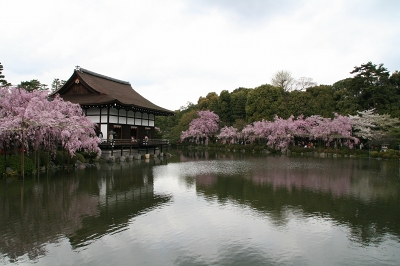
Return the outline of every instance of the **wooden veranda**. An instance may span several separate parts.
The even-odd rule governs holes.
[[[111,150],[111,157],[116,152],[120,151],[122,156],[124,150],[129,150],[129,154],[132,155],[132,151],[136,149],[138,154],[139,153],[144,150],[147,155],[149,152],[149,150],[153,150],[154,155],[157,149],[159,149],[161,153],[168,150],[169,144],[169,140],[165,139],[134,139],[136,140],[128,139],[116,139],[112,141],[105,140],[98,146],[102,150]]]

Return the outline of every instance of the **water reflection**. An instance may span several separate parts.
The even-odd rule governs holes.
[[[54,265],[58,263],[68,265],[265,265],[374,265],[378,264],[397,265],[399,260],[400,238],[400,208],[399,163],[385,161],[256,155],[240,153],[226,153],[186,151],[176,151],[171,158],[143,160],[113,165],[99,165],[96,169],[73,171],[67,176],[61,172],[21,182],[11,179],[0,179],[0,264],[27,264]]]
[[[395,162],[360,159],[315,158],[299,157],[273,156],[253,157],[242,160],[245,155],[232,153],[223,157],[217,154],[207,152],[181,151],[180,155],[187,164],[181,166],[181,172],[186,175],[187,180],[189,175],[195,178],[197,192],[210,200],[216,200],[222,204],[228,201],[250,207],[255,211],[273,220],[275,225],[284,227],[289,220],[287,216],[295,212],[305,217],[321,217],[350,228],[350,239],[363,245],[378,244],[386,234],[393,234],[399,241],[400,235],[400,208],[399,163]],[[206,161],[211,158],[218,158],[219,160]]]
[[[0,193],[1,200],[0,209],[0,252],[5,259],[11,262],[17,262],[18,258],[25,256],[34,261],[46,254],[45,243],[57,243],[67,236],[73,249],[87,245],[107,234],[112,234],[126,229],[131,218],[145,213],[155,208],[159,208],[171,201],[172,195],[162,195],[154,193],[154,183],[151,169],[155,163],[162,164],[162,162],[150,161],[141,161],[112,166],[106,165],[100,165],[94,169],[71,171],[68,175],[63,171],[50,174],[46,177],[26,179],[24,183],[14,179],[5,179],[0,182]]]

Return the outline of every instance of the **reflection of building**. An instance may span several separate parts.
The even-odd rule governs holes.
[[[155,105],[135,91],[131,86],[129,82],[119,80],[90,71],[83,68],[77,67],[72,75],[64,85],[56,92],[65,100],[74,103],[80,104],[86,115],[95,123],[99,124],[99,129],[105,139],[110,139],[110,130],[114,133],[114,139],[131,139],[131,137],[142,139],[147,135],[150,138],[154,137],[155,116],[163,116],[174,115],[174,112]]]
[[[161,195],[154,192],[152,169],[152,165],[140,160],[115,169],[107,165],[100,165],[101,169],[88,171],[78,171],[73,175],[64,171],[55,172],[51,179],[30,179],[22,184],[15,179],[11,183],[0,182],[0,193],[2,197],[0,201],[0,258],[8,258],[15,262],[21,257],[29,254],[30,259],[35,259],[46,254],[45,243],[54,243],[67,236],[73,248],[86,245],[94,240],[128,226],[131,218],[138,216],[160,207],[171,200],[171,195]],[[8,193],[1,194],[3,191]]]
[[[88,245],[95,240],[100,238],[105,235],[110,234],[128,226],[131,218],[138,216],[162,205],[170,201],[171,196],[155,195],[153,183],[147,183],[142,186],[133,188],[127,191],[109,191],[107,181],[105,179],[100,183],[99,208],[98,206],[99,214],[95,216],[91,216],[84,218],[81,228],[68,237],[73,248],[75,248]]]

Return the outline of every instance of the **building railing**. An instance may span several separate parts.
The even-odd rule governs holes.
[[[103,139],[101,145],[121,145],[134,146],[153,145],[157,146],[162,145],[167,145],[169,144],[169,140],[167,139],[115,139],[111,140]]]

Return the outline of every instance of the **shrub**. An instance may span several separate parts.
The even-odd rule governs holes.
[[[19,155],[10,155],[12,156],[7,156],[7,158],[5,164],[13,170],[19,173],[21,172],[21,156]],[[25,155],[24,158],[24,172],[28,174],[32,173],[35,169],[34,163],[33,162],[29,157]],[[4,165],[3,163],[3,167],[2,171],[4,171]]]
[[[255,145],[253,144],[248,144],[246,145],[241,145],[241,149],[243,149],[247,152],[250,152],[254,150]]]
[[[377,151],[371,151],[370,154],[371,157],[376,158],[378,157],[379,152]]]
[[[69,156],[68,152],[61,150],[57,150],[55,156],[52,160],[56,165],[64,165],[68,164],[68,160]]]
[[[95,152],[83,152],[80,154],[82,154],[85,160],[85,161],[89,161],[89,163],[93,163],[98,154]]]
[[[264,148],[264,146],[262,145],[258,145],[254,147],[254,151],[259,152],[261,152]]]
[[[393,154],[395,154],[395,150],[393,149],[389,149],[385,152],[392,155]]]
[[[304,148],[299,146],[292,146],[288,148],[292,151],[292,152],[297,153],[307,152],[307,149]],[[312,151],[314,151],[313,149]]]
[[[84,163],[85,163],[86,160],[85,159],[83,155],[79,153],[76,153],[75,156],[76,160],[81,162]]]
[[[0,174],[5,173],[5,167],[4,156],[0,156]]]
[[[339,150],[339,154],[343,156],[344,155],[350,154],[350,150],[348,148],[346,149],[347,148],[343,148]]]
[[[38,154],[39,163],[41,167],[44,166],[46,166],[51,159],[51,156],[49,152],[45,151],[39,151]]]

